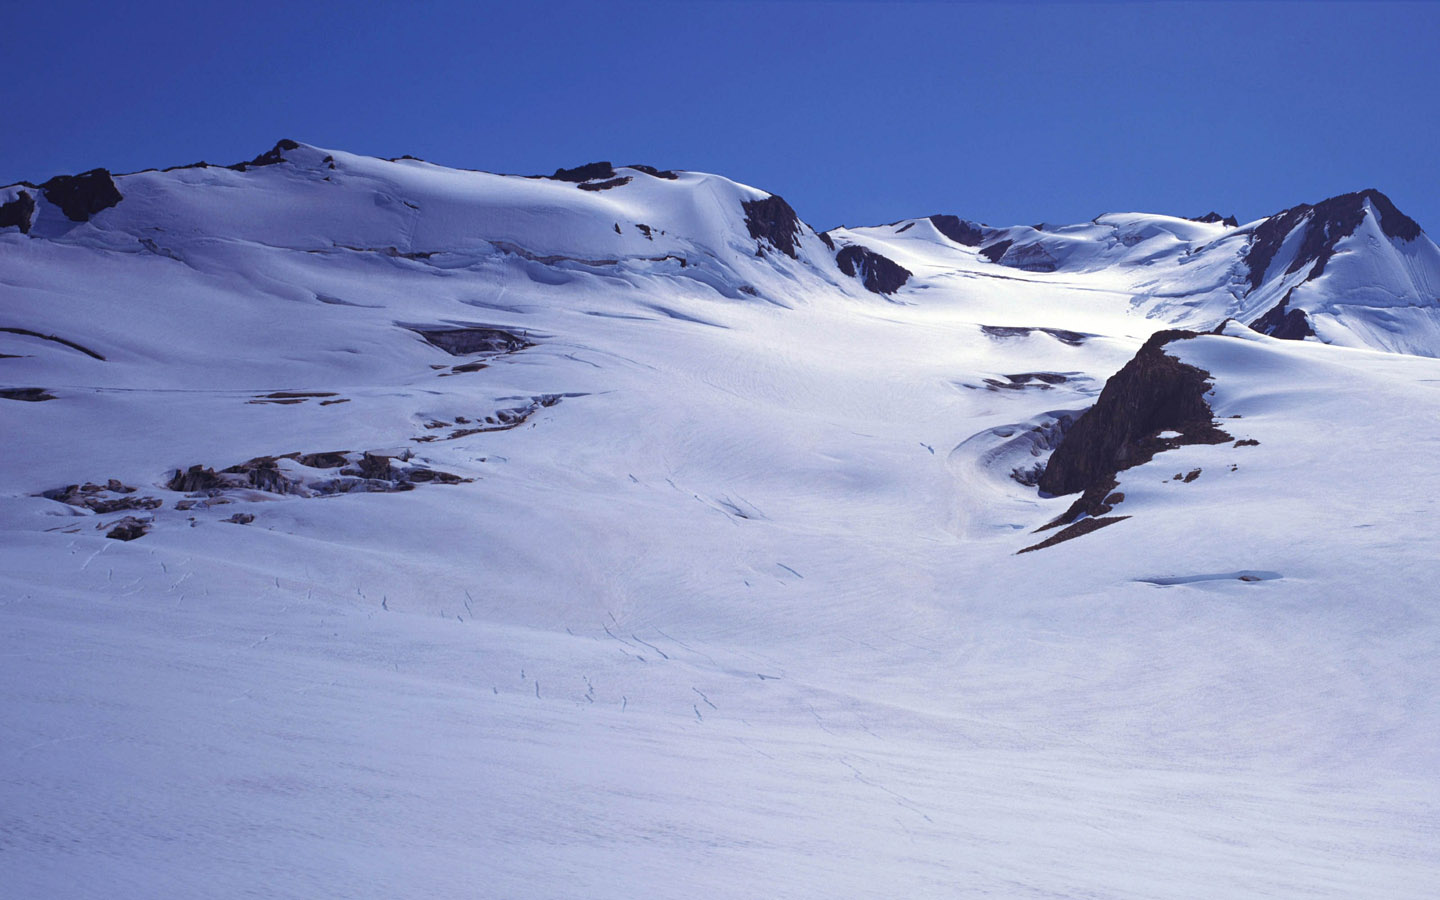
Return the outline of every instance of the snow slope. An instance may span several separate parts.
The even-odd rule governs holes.
[[[1427,283],[1429,238],[1384,242],[1369,262],[1366,223],[1338,243],[1320,277],[1284,288],[1330,343],[1278,340],[1239,326],[1167,345],[1170,353],[1211,373],[1213,414],[1236,443],[1175,448],[1119,474],[1122,522],[1043,550],[1019,554],[1073,498],[1044,496],[1020,482],[1153,330],[1254,309],[1241,260],[1251,227],[1127,214],[1031,235],[1058,264],[1052,273],[1014,269],[944,236],[931,220],[830,233],[836,249],[862,244],[913,273],[902,289],[878,295],[839,271],[824,240],[752,189],[716,176],[614,168],[621,185],[492,175],[296,146],[271,165],[117,175],[122,201],[78,223],[39,196],[30,232],[0,230],[0,328],[1,387],[44,389],[53,401],[0,401],[0,880],[14,896],[861,897],[1429,897],[1440,878],[1436,619],[1433,452],[1440,443],[1440,367],[1417,317],[1391,333],[1322,290],[1331,285]],[[346,470],[290,458],[230,474],[224,490],[171,490],[176,470],[344,450]],[[435,334],[464,327],[509,336],[479,352],[451,355]],[[162,507],[96,513],[76,499],[156,498]],[[104,537],[125,516],[149,522],[138,540]],[[66,504],[36,494],[92,481]]]

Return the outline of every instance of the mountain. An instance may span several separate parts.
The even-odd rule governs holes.
[[[1440,481],[1426,451],[1440,443],[1435,244],[1377,191],[1346,195],[1249,223],[1122,213],[1078,225],[997,228],[946,215],[816,233],[782,197],[714,175],[598,162],[541,176],[506,176],[282,143],[249,162],[118,175],[100,171],[0,189],[0,747],[0,881],[18,896],[767,896],[1428,897],[1440,875],[1436,851],[1440,544],[1428,527]]]

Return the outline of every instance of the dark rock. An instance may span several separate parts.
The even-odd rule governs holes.
[[[159,508],[164,504],[160,498],[123,496],[118,498],[103,499],[91,497],[82,504],[98,514],[108,514],[124,510],[151,510]]]
[[[1018,551],[1016,555],[1047,548],[1084,535],[1129,518],[1129,516],[1114,516],[1112,517],[1087,518],[1073,524],[1052,536],[1041,542]]]
[[[187,493],[199,492],[217,489],[226,486],[226,482],[212,469],[197,464],[184,471],[177,469],[166,485],[169,490]]]
[[[57,399],[44,388],[31,387],[29,388],[6,388],[0,389],[0,399],[4,399],[27,402],[39,402]]]
[[[466,483],[472,480],[444,471],[417,468],[410,470],[407,474],[408,479],[412,482],[419,484],[423,483],[452,484]]]
[[[743,201],[746,224],[750,236],[758,241],[766,241],[792,259],[797,258],[796,239],[801,230],[801,223],[792,207],[779,195],[772,195],[760,200]]]
[[[240,464],[222,470],[222,474],[243,475],[250,486],[256,489],[279,494],[291,493],[295,485],[279,471],[277,458],[265,456],[252,459]]]
[[[126,517],[113,524],[112,528],[106,533],[106,537],[122,541],[131,541],[143,536],[150,530],[150,523],[134,517]]]
[[[1172,341],[1197,337],[1193,331],[1160,331],[1150,338],[1131,361],[1110,378],[1094,406],[1077,420],[1052,455],[1038,486],[1045,493],[1056,495],[1111,489],[1116,473],[1148,461],[1158,452],[1186,444],[1212,444],[1232,439],[1217,427],[1205,396],[1210,387],[1209,373],[1164,353],[1163,346]],[[1180,438],[1158,438],[1162,431],[1179,431]]]
[[[1233,215],[1223,217],[1214,210],[1202,216],[1194,217],[1190,217],[1191,221],[1210,224],[1223,224],[1230,227],[1238,227],[1238,221]]]
[[[596,162],[569,169],[559,168],[550,178],[554,180],[577,183],[602,179],[613,179],[616,174],[610,162]]]
[[[61,344],[100,361],[106,361],[104,356],[77,343],[54,335],[48,335],[28,329],[13,327],[0,327],[0,333],[9,333],[37,338]]]
[[[1202,469],[1196,468],[1187,473],[1182,478],[1176,479],[1186,483],[1192,483],[1199,477],[1202,472]]]
[[[651,226],[643,223],[637,223],[635,227],[649,240],[653,240],[653,230]]]
[[[28,234],[31,226],[35,205],[33,196],[28,192],[22,190],[10,201],[0,205],[0,228],[13,227],[18,227],[21,233]]]
[[[391,458],[383,455],[376,455],[366,452],[362,457],[357,466],[360,477],[372,480],[380,480],[385,481],[398,480],[391,466]]]
[[[980,252],[986,259],[993,263],[998,263],[1013,244],[1012,240],[1006,239],[997,242],[981,249]]]
[[[1235,447],[1258,446],[1260,442],[1254,439],[1243,439],[1241,440],[1237,440],[1234,445]]]
[[[830,236],[828,232],[821,232],[816,235],[832,252],[836,250],[836,246],[834,241]]]
[[[348,459],[346,453],[338,451],[303,454],[296,457],[297,462],[307,467],[322,469],[338,468],[348,464]]]
[[[850,245],[841,250],[836,257],[837,265],[846,276],[861,278],[867,290],[880,294],[892,294],[906,283],[912,275],[910,271],[884,256],[859,245]]]
[[[68,219],[78,222],[88,221],[94,215],[119,203],[123,198],[108,171],[101,167],[79,175],[54,177],[40,186],[46,199],[60,209]]]
[[[668,170],[659,170],[654,167],[646,165],[635,164],[627,167],[657,178],[669,180],[674,180],[678,178],[678,174],[674,171]]]
[[[1056,385],[1065,383],[1069,381],[1069,377],[1058,373],[1036,372],[1008,375],[1004,376],[1011,382],[1017,384],[1026,384],[1032,381],[1038,381],[1048,385]]]
[[[1257,331],[1280,339],[1293,340],[1302,340],[1315,335],[1305,312],[1299,308],[1287,309],[1290,298],[1293,291],[1293,287],[1279,303],[1253,322],[1248,326]]]
[[[975,223],[961,219],[953,215],[932,215],[928,219],[942,235],[955,242],[965,246],[978,247],[984,239],[985,235],[984,229]],[[990,260],[997,261],[998,256]],[[1000,255],[1005,251],[1001,250]]]
[[[1058,267],[1058,262],[1039,241],[1028,244],[1013,246],[997,260],[991,260],[1008,267],[1024,271],[1042,273],[1055,271]]]
[[[516,352],[535,345],[531,341],[499,328],[477,326],[450,328],[410,328],[431,344],[454,356],[463,356],[478,353],[503,353]]]
[[[623,176],[610,179],[604,181],[589,183],[582,183],[578,185],[580,189],[588,191],[602,191],[625,185],[632,181],[631,176]]]
[[[245,525],[254,522],[255,515],[248,513],[242,513],[236,512],[229,517],[221,520],[222,522]]]
[[[283,152],[299,149],[300,145],[295,141],[288,139],[281,139],[274,147],[250,161],[234,164],[226,167],[233,170],[244,172],[250,168],[270,166],[286,162]]]

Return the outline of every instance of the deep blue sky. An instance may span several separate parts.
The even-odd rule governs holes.
[[[388,3],[0,2],[5,40],[0,184],[104,166],[115,171],[250,158],[285,136],[322,146],[381,156],[415,155],[452,166],[529,174],[600,159],[716,172],[783,195],[816,227],[874,223],[944,211],[995,224],[1080,221],[1113,209],[1196,215],[1214,209],[1247,219],[1350,190],[1377,186],[1423,225],[1440,233],[1434,162],[1440,146],[1440,3],[1056,3],[1046,4],[811,2],[486,3],[427,0]]]

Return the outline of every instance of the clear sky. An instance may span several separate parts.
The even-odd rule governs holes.
[[[945,212],[995,224],[1082,221],[1102,212],[1235,213],[1243,220],[1342,192],[1377,186],[1433,233],[1440,232],[1435,170],[1440,140],[1440,3],[886,3],[807,0],[760,2],[451,2],[96,2],[0,0],[5,75],[0,80],[0,184],[105,166],[114,171],[249,159],[282,137],[377,156],[411,154],[450,166],[535,174],[599,159],[716,172],[783,195],[819,229]]]

